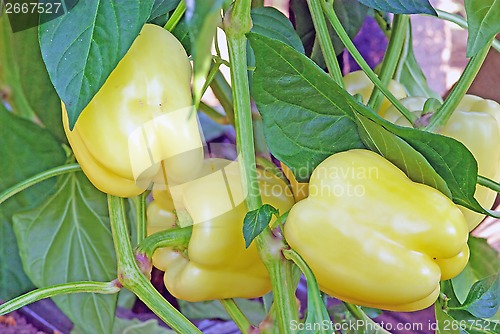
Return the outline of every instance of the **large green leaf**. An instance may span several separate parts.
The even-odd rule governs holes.
[[[468,242],[470,253],[470,257],[467,265],[459,275],[452,279],[452,283],[453,289],[460,303],[464,303],[471,288],[475,283],[481,280],[497,273],[500,271],[500,260],[498,257],[498,253],[489,245],[485,239],[477,238],[470,236]]]
[[[0,168],[0,193],[29,177],[55,166],[63,164],[65,160],[65,154],[62,148],[51,134],[46,130],[28,120],[18,117],[7,111],[0,105]],[[13,213],[32,208],[38,205],[49,195],[55,184],[55,180],[48,180],[18,194],[0,205],[0,298],[9,299],[29,290],[34,286],[24,273],[20,259],[17,245],[12,228],[11,219]]]
[[[473,156],[462,143],[445,136],[411,128],[397,126],[385,120],[363,105],[334,82],[329,76],[307,57],[282,42],[251,32],[249,39],[256,56],[257,64],[254,76],[253,96],[262,115],[267,143],[272,153],[292,169],[298,180],[306,180],[314,168],[329,155],[349,149],[363,147],[355,122],[357,113],[376,123],[403,140],[414,149],[402,151],[403,161],[400,154],[394,156],[399,158],[392,161],[400,166],[402,162],[414,160],[422,161],[422,156],[445,182],[451,193],[451,197],[455,203],[480,212],[485,212],[473,196],[477,178],[477,164]],[[423,183],[432,180],[431,184],[437,182],[436,186],[447,193],[439,179],[433,174],[418,172],[412,174],[414,181]]]
[[[468,29],[467,52],[467,56],[470,57],[474,56],[479,50],[485,46],[487,42],[500,32],[500,0],[465,0],[465,8],[467,16]]]
[[[32,28],[12,34],[7,16],[3,15],[0,19],[0,81],[3,91],[8,92],[4,98],[14,113],[19,116],[37,121],[41,121],[46,128],[50,130],[59,141],[66,142],[66,137],[63,130],[61,118],[61,107],[59,98],[51,83],[40,52],[36,28]]]
[[[150,16],[148,20],[149,21],[155,20],[159,17],[164,15],[175,9],[178,5],[180,1],[181,0],[155,0],[152,8]]]
[[[178,300],[182,314],[191,320],[215,319],[228,320],[232,320],[220,302],[217,300],[202,302],[189,302],[182,300]],[[252,324],[257,325],[263,321],[266,316],[266,313],[263,304],[258,300],[253,300],[234,298],[235,301],[238,306],[247,317]]]
[[[23,265],[27,274],[38,287],[73,281],[91,280],[98,281],[109,281],[116,278],[116,261],[109,223],[106,195],[95,189],[82,172],[59,176],[57,192],[39,206],[31,210],[14,215],[14,228],[20,249]],[[117,295],[79,294],[73,294],[53,298],[57,304],[83,333],[110,333],[113,325]]]
[[[266,140],[272,153],[292,169],[299,181],[305,181],[319,163],[332,154],[354,148],[364,147],[357,132],[354,114],[347,100],[338,93],[340,87],[320,68],[310,59],[282,42],[252,32],[248,37],[256,58],[256,69],[253,76],[253,96],[263,119]]]
[[[396,14],[427,14],[437,16],[437,14],[432,6],[429,2],[429,0],[357,0],[360,2],[370,7],[383,12],[388,12]]]
[[[46,65],[50,78],[57,92],[67,108],[70,126],[73,127],[80,113],[98,91],[114,68],[125,54],[140,31],[143,25],[150,16],[154,0],[134,0],[122,1],[114,0],[108,1],[96,0],[94,1],[79,1],[70,12],[47,22],[48,16],[42,15],[41,19],[44,23],[39,25],[39,38],[43,59]]]
[[[253,25],[251,31],[265,36],[279,40],[291,46],[299,52],[304,53],[304,48],[300,39],[300,38],[295,31],[291,23],[283,13],[272,7],[258,7],[251,10],[251,16]]]
[[[373,121],[361,115],[357,115],[361,137],[366,146],[378,153],[397,166],[407,174],[410,179],[426,184],[439,190],[444,194],[450,197],[452,196],[446,183],[435,171],[425,158],[405,141]]]

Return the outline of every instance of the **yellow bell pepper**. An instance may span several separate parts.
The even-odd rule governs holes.
[[[463,143],[474,156],[478,164],[478,173],[499,183],[500,180],[500,106],[497,102],[485,99],[472,95],[465,95],[452,115],[445,126],[439,130],[439,133],[457,140]],[[476,186],[475,197],[482,206],[488,209],[492,207],[496,197],[496,192],[480,185]],[[420,97],[410,97],[400,100],[404,105],[418,116],[421,116],[424,104],[427,99]],[[469,226],[469,230],[473,229],[484,219],[484,215],[460,206]],[[386,113],[385,118],[400,125],[410,126],[410,123],[393,108],[389,108]]]
[[[368,77],[362,70],[347,73],[343,78],[345,88],[352,96],[357,94],[361,95],[363,103],[367,104],[374,87],[374,85]],[[407,96],[406,90],[403,85],[398,82],[394,80],[390,80],[387,88],[397,99],[401,99]],[[385,112],[391,105],[390,101],[384,97],[377,113],[383,117],[384,117]]]
[[[90,181],[101,191],[117,196],[128,197],[142,193],[161,170],[163,165],[169,177],[181,182],[196,174],[201,166],[203,159],[202,142],[195,113],[193,109],[190,85],[191,79],[191,66],[185,51],[180,43],[171,33],[156,25],[146,24],[126,54],[91,101],[81,113],[73,130],[69,129],[67,112],[63,103],[63,121],[66,134],[77,160]]]
[[[164,282],[169,292],[177,298],[189,301],[199,301],[230,298],[252,298],[261,296],[271,290],[271,285],[267,271],[260,259],[255,243],[246,248],[242,230],[244,218],[247,212],[244,193],[242,188],[238,163],[222,159],[211,159],[206,161],[198,178],[187,183],[171,187],[171,196],[167,190],[153,191],[154,201],[149,205],[147,213],[148,225],[148,235],[162,229],[172,229],[174,205],[179,225],[193,224],[192,234],[187,249],[160,248],[155,251],[152,261],[154,266],[165,272]],[[293,195],[283,180],[271,173],[258,170],[259,184],[263,202],[270,204],[284,214],[293,204]]]
[[[379,155],[371,151],[358,149],[335,154],[326,159],[314,170],[310,179],[308,198],[295,204],[289,213],[284,229],[284,233],[287,243],[302,256],[315,275],[321,290],[339,299],[360,305],[393,311],[414,311],[428,307],[437,299],[440,290],[439,281],[457,276],[467,263],[469,254],[467,243],[468,235],[467,225],[461,212],[451,200],[434,188],[411,181],[401,170]]]

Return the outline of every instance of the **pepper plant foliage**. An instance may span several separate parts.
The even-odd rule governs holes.
[[[144,239],[144,196],[127,201],[125,207],[129,224],[115,225],[117,207],[79,171],[63,130],[60,101],[65,104],[71,128],[133,43],[146,22],[167,27],[180,40],[193,62],[193,104],[198,106],[204,90],[209,84],[226,112],[219,114],[202,103],[199,110],[220,123],[236,125],[238,140],[251,138],[239,123],[250,101],[244,107],[238,94],[230,95],[235,88],[249,90],[262,120],[254,119],[255,147],[259,156],[269,157],[269,153],[289,167],[300,181],[306,182],[315,168],[330,155],[353,149],[369,149],[381,155],[405,172],[412,180],[435,188],[459,205],[487,214],[474,197],[478,173],[477,161],[461,142],[426,130],[399,126],[385,120],[374,111],[373,104],[364,105],[346,91],[334,74],[324,71],[332,60],[324,54],[325,39],[331,42],[336,55],[344,51],[345,38],[353,38],[367,16],[375,16],[382,22],[389,12],[400,16],[438,13],[427,0],[360,0],[356,1],[290,0],[291,20],[275,8],[258,6],[260,1],[252,1],[255,8],[250,12],[251,0],[180,0],[78,1],[69,12],[54,19],[42,14],[39,26],[12,34],[7,15],[0,16],[0,86],[3,102],[0,112],[0,300],[9,300],[33,289],[80,281],[112,281],[115,287],[141,288],[133,292],[176,331],[192,332],[196,329],[164,299],[159,302],[146,278],[150,268],[139,261],[141,272],[133,260],[132,245],[154,239]],[[281,239],[282,233],[267,228],[273,215],[280,216],[278,230],[286,223],[286,214],[266,205],[248,212],[242,231],[247,246],[254,242],[281,276],[272,277],[275,302],[270,319],[263,321],[273,297],[266,296],[263,303],[237,300],[246,317],[229,301],[220,302],[243,333],[263,320],[262,327],[284,332],[284,324],[295,319],[310,327],[327,319],[339,319],[339,312],[327,308],[314,275],[306,262]],[[498,254],[483,240],[469,237],[470,261],[460,275],[441,284],[442,295],[435,304],[438,333],[498,333],[500,329],[500,283]],[[142,325],[116,318],[116,305],[127,306],[116,294],[69,294],[61,296],[55,291],[54,300],[75,325],[74,333],[113,333],[132,332]],[[468,30],[467,52],[473,68],[500,29],[500,6],[498,0],[464,0]],[[399,59],[388,65],[390,76],[400,81],[410,96],[440,97],[430,89],[413,53],[408,22]],[[218,302],[192,303],[180,301],[181,312],[190,319],[209,317],[225,318]],[[293,295],[297,280],[292,271],[292,261],[307,278],[308,307],[305,319],[299,319]],[[216,56],[210,53],[217,28],[227,29],[228,45],[239,47],[237,56],[246,56],[243,60],[225,59],[218,51],[221,41],[217,39]],[[358,306],[345,303],[346,312],[366,325],[374,321]],[[230,85],[218,71],[227,64],[233,73],[239,70],[248,73],[249,83],[235,76]],[[251,169],[253,158],[246,155],[254,146],[251,140],[243,151],[241,163],[245,172]],[[0,314],[33,301],[28,295],[15,307],[11,302],[0,307]],[[346,31],[345,36],[328,14],[329,6],[333,8]],[[455,86],[464,88],[473,77],[469,72]],[[146,323],[149,332],[167,333],[154,324]],[[383,32],[394,35],[394,25],[388,20]],[[318,4],[325,15],[318,16],[309,8]],[[253,22],[251,30],[241,30],[250,17]],[[278,259],[271,260],[271,250],[280,249]],[[466,324],[449,330],[443,326],[452,323]],[[452,103],[445,102],[439,113],[446,113]],[[317,28],[325,20],[324,31]],[[100,293],[110,293],[106,290],[91,290]]]

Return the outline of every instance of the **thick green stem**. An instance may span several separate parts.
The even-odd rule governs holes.
[[[353,58],[374,84],[384,95],[400,112],[407,120],[413,124],[417,118],[414,114],[410,113],[403,105],[382,83],[359,52],[343,27],[331,5],[324,0],[320,0],[325,14],[343,43],[351,54]]]
[[[156,248],[167,247],[177,247],[186,246],[189,242],[192,232],[192,226],[187,226],[189,227],[178,228],[161,231],[153,234],[142,240],[140,244],[136,247],[137,252],[144,253],[150,260]]]
[[[316,32],[317,37],[318,37],[323,56],[328,69],[329,75],[342,87],[344,87],[342,76],[342,74],[336,55],[328,29],[326,21],[322,10],[321,5],[319,0],[307,0],[308,5]]]
[[[120,287],[117,281],[107,282],[96,282],[86,281],[84,282],[76,282],[60,284],[34,290],[15,298],[1,305],[0,306],[0,316],[42,299],[68,294],[85,292],[89,293],[108,294],[113,294],[120,291]]]
[[[250,322],[233,299],[224,299],[220,300],[221,304],[240,330],[242,334],[248,334],[249,330],[253,328],[252,324]]]
[[[67,164],[50,169],[33,176],[7,189],[0,194],[0,204],[4,202],[11,197],[31,186],[35,185],[47,179],[57,176],[73,172],[81,171],[80,165],[76,164]]]
[[[146,195],[147,194],[143,193],[133,198],[133,201],[136,213],[136,222],[137,238],[136,243],[138,244],[145,238],[147,234],[146,217]]]
[[[185,2],[184,0],[181,0],[179,4],[172,15],[168,20],[164,27],[166,30],[171,31],[175,28],[180,21],[186,9]]]
[[[396,15],[394,16],[392,33],[388,45],[383,61],[379,78],[384,86],[387,87],[394,74],[400,58],[406,37],[406,33],[409,25],[409,15]],[[368,106],[377,111],[383,99],[383,96],[378,88],[375,86],[368,102]]]
[[[480,69],[487,55],[491,45],[492,39],[487,45],[480,50],[475,56],[470,59],[459,79],[450,92],[443,104],[432,117],[428,125],[425,130],[433,132],[437,132],[441,127],[445,125],[469,88]]]
[[[160,294],[152,285],[148,279],[143,275],[136,262],[130,240],[130,236],[128,231],[123,199],[108,194],[108,203],[111,227],[118,264],[118,279],[123,286],[134,293],[161,319],[173,329],[180,333],[201,333],[198,329],[167,301]]]
[[[224,26],[227,37],[229,55],[231,66],[231,80],[233,87],[233,99],[235,115],[235,126],[237,137],[238,158],[242,177],[242,183],[247,195],[246,200],[248,210],[258,209],[262,204],[257,179],[250,98],[247,69],[246,40],[245,33],[249,32],[252,24],[250,14],[251,0],[236,0],[231,11],[227,13],[224,19]],[[280,250],[284,243],[275,237],[268,228],[255,239],[261,258],[269,273],[275,300],[278,327],[280,333],[289,333],[289,325],[291,320],[298,320],[298,312],[291,277],[292,263],[284,259]]]

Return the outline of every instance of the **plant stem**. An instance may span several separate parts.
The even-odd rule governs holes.
[[[136,222],[137,238],[136,243],[138,244],[145,238],[147,234],[146,217],[146,195],[147,194],[143,193],[134,197],[133,201],[136,213]]]
[[[409,16],[407,15],[396,14],[394,16],[392,33],[388,45],[383,61],[379,78],[384,86],[387,87],[395,72],[399,59],[401,55],[406,37],[406,33],[409,25]],[[374,87],[367,105],[374,110],[377,111],[382,101],[383,96],[378,88]]]
[[[80,165],[76,164],[68,164],[52,168],[35,175],[25,180],[24,180],[0,193],[0,204],[4,202],[11,197],[22,191],[47,179],[57,176],[73,172],[81,171]]]
[[[480,185],[481,185],[495,191],[495,192],[500,193],[500,183],[497,182],[493,180],[487,178],[483,176],[478,175],[477,183]]]
[[[217,98],[224,109],[230,124],[234,125],[234,108],[232,98],[232,91],[231,87],[228,83],[223,75],[219,70],[216,74],[214,78],[210,85],[212,91]]]
[[[349,312],[358,320],[362,321],[363,325],[362,330],[366,327],[373,327],[374,325],[374,321],[365,314],[359,307],[359,306],[349,303],[345,302],[343,302],[344,305]],[[383,328],[376,332],[379,334],[392,334]],[[369,322],[373,323],[371,324],[373,325],[368,325]]]
[[[180,2],[174,11],[172,15],[168,20],[164,27],[166,30],[171,31],[175,28],[180,21],[185,12],[186,8],[185,2],[186,1],[182,0]]]
[[[444,11],[443,10],[435,9],[438,15],[438,17],[444,20],[454,23],[462,28],[467,29],[468,29],[468,25],[466,20],[462,16]],[[499,52],[500,52],[500,41],[495,39],[494,38],[492,45],[493,48]]]
[[[48,287],[36,289],[13,299],[1,305],[0,306],[0,316],[42,299],[68,294],[88,292],[88,293],[113,294],[120,291],[120,286],[116,284],[116,281],[108,282],[99,282],[84,281],[80,282],[76,282],[53,285]]]
[[[459,79],[450,92],[443,104],[431,118],[429,124],[424,129],[428,131],[436,132],[441,127],[445,125],[469,88],[476,76],[487,55],[491,45],[492,40],[489,41],[477,54],[470,59]]]
[[[190,239],[192,232],[192,225],[187,227],[171,229],[163,231],[158,232],[151,235],[142,240],[140,244],[136,248],[137,252],[144,253],[150,259],[157,248],[166,247],[175,247],[186,246]]]
[[[224,125],[229,124],[228,118],[224,115],[220,113],[212,107],[208,105],[202,101],[200,101],[199,110],[206,114],[209,117],[215,122],[219,124]]]
[[[310,310],[314,309],[317,313],[313,319],[330,320],[328,314],[325,303],[321,295],[320,289],[318,285],[317,281],[311,269],[303,259],[296,251],[292,249],[288,249],[283,251],[285,258],[292,260],[299,268],[304,275],[307,281],[308,297],[307,296],[308,304],[308,316],[310,316]]]
[[[108,203],[111,227],[118,264],[118,281],[125,287],[137,295],[154,313],[174,330],[181,333],[201,333],[198,329],[167,301],[160,294],[152,285],[141,272],[136,262],[132,249],[126,219],[123,199],[108,194]]]
[[[325,14],[343,43],[351,54],[353,58],[374,84],[384,95],[401,113],[407,120],[413,124],[416,121],[417,117],[408,111],[402,104],[382,83],[370,67],[356,48],[354,44],[350,39],[333,9],[334,8],[324,0],[320,0]]]
[[[336,55],[328,29],[324,15],[319,0],[307,0],[308,5],[316,32],[329,74],[342,88],[344,87],[342,74]]]
[[[235,115],[235,126],[237,137],[238,158],[242,177],[243,188],[247,194],[246,201],[248,210],[258,209],[262,204],[257,178],[250,98],[247,69],[246,40],[245,33],[249,32],[251,27],[250,6],[251,0],[235,0],[233,9],[224,16],[224,26],[227,37],[229,56],[231,64],[231,80],[233,87],[233,99]],[[261,258],[267,269],[271,280],[274,295],[279,333],[290,333],[289,326],[291,320],[298,320],[298,312],[291,277],[292,263],[284,258],[280,250],[284,242],[274,237],[268,227],[255,239]]]
[[[250,329],[253,327],[251,323],[238,306],[233,299],[224,299],[220,301],[222,305],[226,311],[234,321],[237,326],[243,334],[248,334]]]

